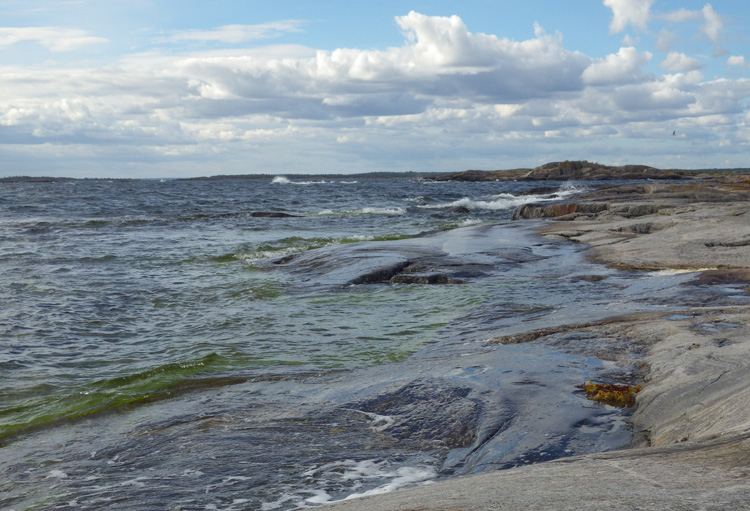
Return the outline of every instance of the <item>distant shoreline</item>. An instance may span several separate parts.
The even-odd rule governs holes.
[[[0,182],[53,182],[84,181],[130,181],[187,180],[191,181],[212,180],[267,180],[279,176],[297,179],[378,179],[399,177],[408,178],[419,178],[435,181],[476,181],[521,180],[541,181],[550,180],[600,180],[623,179],[678,179],[704,177],[719,174],[750,172],[750,168],[665,169],[660,169],[643,165],[631,165],[613,166],[584,161],[566,161],[560,162],[551,162],[535,168],[517,168],[501,170],[474,170],[435,172],[425,171],[393,172],[375,172],[348,174],[307,174],[291,172],[227,175],[214,175],[208,176],[159,178],[89,177],[83,178],[23,175],[0,177]],[[565,173],[566,166],[573,170]],[[581,169],[590,169],[584,173]]]

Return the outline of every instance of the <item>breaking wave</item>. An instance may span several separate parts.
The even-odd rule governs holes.
[[[271,182],[271,184],[282,184],[301,185],[305,186],[309,185],[326,184],[357,184],[359,181],[337,180],[333,180],[329,181],[323,180],[313,180],[297,181],[293,181],[284,176],[275,176]]]
[[[407,213],[406,208],[396,207],[392,208],[374,207],[367,207],[363,208],[350,210],[337,210],[327,209],[319,212],[318,215],[387,215],[392,216],[403,215]]]
[[[421,205],[417,207],[427,209],[442,209],[465,208],[471,210],[499,211],[511,209],[525,204],[555,201],[577,194],[582,193],[586,188],[567,183],[554,192],[524,195],[515,195],[508,193],[502,193],[477,199],[473,199],[469,197],[464,197],[455,201],[447,203],[428,205]]]

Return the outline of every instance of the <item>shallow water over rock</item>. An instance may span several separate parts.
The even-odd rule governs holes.
[[[590,320],[650,307],[649,300],[673,296],[684,276],[645,275],[605,269],[586,262],[577,245],[545,242],[524,227],[501,224],[464,228],[406,240],[365,243],[314,250],[277,264],[270,260],[264,270],[277,277],[284,292],[306,299],[311,306],[322,300],[329,310],[359,302],[385,332],[400,313],[444,322],[430,329],[404,359],[364,367],[318,370],[232,369],[232,385],[212,386],[153,404],[82,420],[14,442],[4,448],[5,494],[31,508],[92,509],[102,506],[159,510],[168,501],[177,509],[290,509],[359,495],[375,493],[435,479],[623,447],[632,437],[626,423],[627,411],[590,403],[575,386],[591,379],[608,379],[626,371],[580,350],[541,344],[498,345],[486,342],[496,335],[564,324],[573,318]],[[459,286],[427,286],[419,284],[392,284],[389,275],[376,279],[362,277],[392,270],[396,274],[413,264],[466,282]],[[575,276],[594,274],[602,278],[581,280]]]

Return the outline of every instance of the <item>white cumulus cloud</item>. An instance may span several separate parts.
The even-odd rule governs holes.
[[[653,58],[650,52],[639,53],[634,47],[623,47],[615,54],[607,55],[604,59],[600,59],[594,62],[584,70],[582,77],[584,82],[589,85],[598,85],[621,84],[638,82],[646,79],[646,75],[641,68]]]
[[[727,64],[731,66],[748,67],[748,64],[744,56],[733,56],[735,55],[731,56],[727,59]]]
[[[705,66],[701,61],[697,59],[675,51],[669,53],[665,59],[661,62],[660,66],[661,68],[671,72],[687,72],[700,69]]]
[[[623,31],[630,24],[642,30],[646,30],[647,24],[651,17],[651,7],[655,0],[603,0],[603,4],[611,9],[613,13],[613,17],[609,27],[611,33],[618,33]]]

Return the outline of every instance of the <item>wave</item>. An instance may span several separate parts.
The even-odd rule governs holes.
[[[406,208],[396,207],[392,208],[378,207],[367,207],[363,208],[350,210],[333,210],[329,209],[318,212],[318,215],[384,215],[395,216],[407,214]]]
[[[478,199],[474,199],[467,197],[448,203],[429,205],[420,205],[416,207],[426,209],[443,209],[464,208],[472,210],[498,211],[512,209],[525,204],[545,202],[560,200],[570,196],[582,193],[587,188],[572,184],[566,183],[556,191],[546,194],[515,195],[508,193],[503,193]]]
[[[248,251],[232,254],[227,254],[220,256],[224,262],[230,257],[251,266],[263,260],[280,258],[291,255],[331,246],[372,241],[393,241],[411,238],[416,235],[394,233],[383,235],[354,235],[340,238],[330,237],[316,237],[312,238],[292,237],[280,239],[260,246]]]
[[[302,186],[321,184],[345,184],[349,185],[358,183],[358,181],[336,180],[327,181],[325,180],[315,180],[297,181],[293,181],[283,176],[277,176],[272,179],[271,184],[279,184],[304,185]]]

